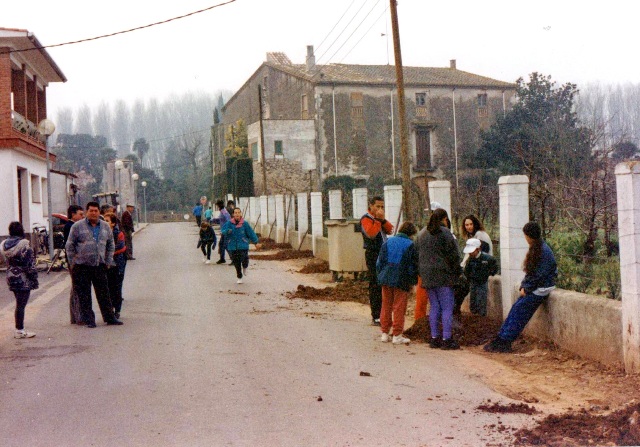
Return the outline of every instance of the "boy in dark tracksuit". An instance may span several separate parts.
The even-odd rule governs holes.
[[[472,313],[477,315],[486,316],[488,288],[488,277],[497,274],[498,268],[495,258],[481,251],[481,240],[474,238],[468,239],[463,252],[470,255],[464,269],[464,273],[469,282],[470,290],[470,309]]]

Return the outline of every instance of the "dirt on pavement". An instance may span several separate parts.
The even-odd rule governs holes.
[[[530,412],[538,423],[534,428],[517,430],[507,427],[490,427],[491,429],[512,431],[518,446],[537,445],[564,446],[593,445],[640,445],[640,374],[625,374],[622,365],[603,365],[561,349],[551,342],[528,337],[520,337],[513,345],[513,354],[486,353],[482,346],[496,336],[501,322],[463,312],[457,319],[454,335],[459,341],[463,350],[473,354],[464,356],[462,366],[470,371],[472,376],[482,380],[493,389],[520,404],[495,402],[478,407],[475,411],[502,412]],[[326,287],[311,287],[300,284],[296,291],[287,294],[292,299],[335,301],[352,301],[368,305],[367,281],[347,281],[329,284],[330,275],[323,276]],[[429,336],[428,317],[412,321],[415,298],[410,296],[404,333],[414,342],[423,343]],[[292,262],[304,269],[309,264],[318,262],[299,259]]]

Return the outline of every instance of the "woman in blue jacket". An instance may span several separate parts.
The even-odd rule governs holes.
[[[232,262],[236,269],[237,277],[237,284],[243,284],[243,276],[247,276],[247,270],[249,262],[248,252],[249,248],[249,242],[255,243],[257,249],[262,246],[258,242],[258,237],[251,227],[249,223],[244,220],[242,216],[242,210],[236,207],[233,212],[233,216],[229,222],[225,223],[221,230],[227,242],[226,248],[230,255]]]
[[[555,280],[557,276],[557,265],[552,251],[543,239],[540,226],[535,222],[529,222],[522,229],[529,248],[524,261],[524,269],[525,275],[520,287],[520,296],[512,307],[497,336],[493,341],[484,346],[484,350],[488,352],[511,352],[511,345],[518,337],[538,308],[547,298],[552,290],[555,289]]]
[[[382,305],[380,317],[381,342],[390,342],[389,330],[392,329],[392,344],[407,344],[411,341],[403,336],[404,324],[408,294],[417,282],[418,272],[418,255],[413,242],[411,238],[418,232],[416,228],[412,222],[404,222],[400,228],[396,236],[390,238],[383,243],[376,264],[378,282],[382,287]]]

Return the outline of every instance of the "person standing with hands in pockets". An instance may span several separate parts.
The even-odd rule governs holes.
[[[368,212],[360,218],[360,223],[365,252],[365,258],[368,272],[369,284],[369,298],[371,310],[372,324],[376,326],[380,326],[380,316],[382,304],[382,289],[377,280],[376,264],[382,245],[393,230],[393,225],[385,219],[385,210],[384,199],[379,196],[374,196],[369,201]]]

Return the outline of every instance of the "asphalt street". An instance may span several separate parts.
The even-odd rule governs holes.
[[[379,330],[369,325],[368,309],[360,304],[316,302],[287,299],[284,293],[313,280],[276,261],[253,261],[246,282],[238,286],[232,266],[203,264],[197,245],[197,227],[191,223],[152,224],[134,237],[135,260],[127,265],[121,326],[104,326],[94,300],[99,327],[92,329],[70,325],[68,305],[70,279],[66,271],[43,276],[41,288],[34,293],[26,313],[26,327],[38,334],[30,340],[13,340],[13,303],[2,274],[0,277],[0,445],[7,446],[380,446],[483,446],[510,441],[508,432],[496,429],[501,424],[515,428],[532,422],[529,415],[484,413],[475,409],[488,400],[510,402],[486,386],[464,363],[469,353],[431,350],[423,344],[396,346],[379,342]]]

